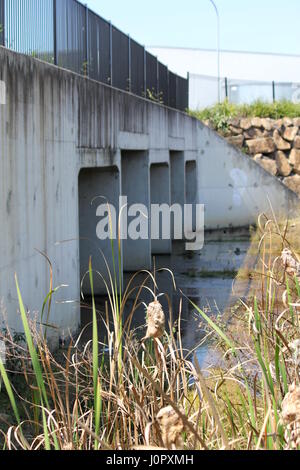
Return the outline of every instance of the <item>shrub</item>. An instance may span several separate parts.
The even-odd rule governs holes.
[[[214,106],[197,111],[190,111],[190,114],[200,120],[204,121],[209,120],[211,123],[212,127],[218,131],[225,131],[228,129],[229,121],[233,118],[252,117],[256,117],[278,119],[286,117],[293,118],[300,117],[300,104],[296,104],[289,101],[281,101],[273,103],[268,103],[260,101],[257,101],[249,105],[237,105],[230,103],[227,100]]]

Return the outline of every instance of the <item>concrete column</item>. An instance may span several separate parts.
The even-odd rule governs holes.
[[[187,161],[186,164],[185,174],[186,176],[186,204],[191,204],[194,206],[197,202],[197,187],[198,189],[197,180],[197,166],[196,161]],[[193,230],[195,231],[196,229],[195,210],[193,210]]]
[[[170,154],[171,183],[171,205],[177,204],[181,206],[182,210],[182,214],[184,214],[184,208],[186,191],[185,182],[185,159],[183,151],[171,151]],[[174,225],[173,223],[172,232],[172,237],[174,240]]]
[[[105,225],[105,219],[108,220],[108,213],[103,212],[108,208],[107,203],[113,206],[116,210],[111,212],[112,224],[107,223],[103,230],[110,235],[110,227],[116,229],[114,236],[117,237],[118,217],[119,200],[120,192],[120,179],[117,167],[109,167],[107,168],[92,168],[80,170],[79,179],[79,225],[80,247],[80,272],[81,280],[88,270],[89,264],[89,258],[92,257],[92,266],[94,271],[98,271],[104,278],[106,282],[109,282],[109,276],[105,261],[106,260],[113,278],[113,256],[110,238],[104,239],[99,238],[100,232],[104,232],[99,224],[102,220]],[[96,273],[94,276],[94,287],[95,295],[103,295],[107,293],[104,282]],[[89,277],[86,276],[83,286],[83,293],[87,295],[91,294]],[[118,276],[118,242],[116,238],[114,241],[114,258]]]
[[[149,220],[150,214],[150,182],[149,159],[148,151],[121,151],[122,182],[122,195],[127,198],[127,206],[123,212],[122,223],[122,229],[127,238],[122,241],[123,249],[123,255],[124,271],[129,272],[134,272],[141,269],[151,269],[151,249],[150,224]],[[147,209],[146,214],[140,211],[142,205]],[[137,239],[132,239],[131,230],[135,233]]]
[[[186,164],[186,203],[189,204],[195,204],[197,201],[197,166],[196,161],[187,161]]]
[[[159,205],[166,204],[169,208],[171,201],[171,194],[170,173],[169,164],[153,164],[150,169],[151,187],[151,204]],[[159,234],[160,239],[156,240],[152,238],[151,242],[152,246],[152,254],[156,255],[161,254],[171,254],[172,250],[171,233],[169,239],[163,239],[163,235],[162,226],[163,223],[169,223],[169,221],[164,219],[163,213],[159,218],[159,225],[160,229]],[[158,223],[158,217],[157,220]]]

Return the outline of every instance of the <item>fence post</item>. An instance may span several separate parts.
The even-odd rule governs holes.
[[[144,47],[144,97],[147,98],[147,58],[145,45]]]
[[[273,102],[274,104],[276,100],[275,85],[275,81],[273,81],[272,84],[272,92]]]
[[[187,107],[185,108],[189,109],[189,99],[190,83],[190,72],[188,72],[187,75],[187,98],[186,96]]]
[[[131,57],[131,38],[129,34],[128,37],[128,53],[129,63],[128,76],[129,74],[128,81],[128,90],[131,94],[132,88],[132,77],[131,64],[132,66]]]
[[[1,45],[5,47],[6,43],[5,45],[5,0],[0,0],[0,45]]]
[[[89,11],[87,3],[85,6],[86,6],[86,44],[86,76],[89,77],[89,38]]]
[[[156,57],[156,65],[157,63],[156,68],[156,93],[157,97],[156,97],[159,101],[159,92],[160,94],[159,85],[159,66],[158,57]]]
[[[227,101],[229,97],[228,94],[228,79],[229,78],[225,77],[225,93],[226,99]]]
[[[57,1],[58,0],[53,0],[53,28],[54,42],[53,47],[54,47],[53,51],[54,57],[54,65],[58,65],[57,43]]]
[[[169,78],[169,74],[170,72],[168,67],[167,72],[167,103],[164,104],[169,107],[170,105],[170,93]]]
[[[112,24],[110,20],[110,24],[110,58],[110,85],[113,86],[113,45],[112,43],[113,37]]]

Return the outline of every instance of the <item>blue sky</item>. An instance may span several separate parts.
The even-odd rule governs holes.
[[[111,21],[124,32],[128,33],[141,44],[203,48],[216,48],[216,16],[212,6],[208,0],[94,0],[85,0],[91,8],[106,19]],[[215,0],[220,12],[221,20],[221,47],[225,49],[294,54],[300,54],[300,29],[299,25],[300,11],[300,0]]]

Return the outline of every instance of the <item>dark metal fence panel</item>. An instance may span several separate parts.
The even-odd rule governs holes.
[[[106,21],[91,11],[89,11],[88,32],[88,36],[89,54],[88,61],[89,77],[109,85],[111,81],[110,77],[111,73],[110,66],[110,23]]]
[[[36,57],[49,62],[54,62],[54,37],[53,14],[53,0],[5,0],[2,4],[2,16],[4,8],[5,44],[10,49]]]
[[[144,61],[145,51],[143,47],[135,41],[131,39],[131,92],[137,95],[141,96],[145,96],[145,72]]]
[[[158,91],[157,62],[157,58],[151,54],[147,52],[146,55],[146,82],[147,98],[151,98],[151,96],[157,98]]]
[[[159,98],[160,102],[167,106],[169,105],[169,91],[168,72],[168,68],[164,65],[160,63],[158,65],[159,94]]]
[[[5,0],[0,0],[0,45],[5,46],[5,42],[4,38],[5,38],[4,32],[5,16],[4,12],[5,4]]]
[[[178,110],[185,111],[188,107],[188,92],[189,94],[188,85],[188,80],[183,78],[184,77],[177,76],[176,79],[177,82],[176,87],[176,107]]]
[[[86,8],[81,4],[75,0],[58,0],[56,3],[56,23],[57,39],[56,41],[58,65],[78,73],[86,75],[87,73],[87,45],[86,22]]]
[[[51,62],[70,70],[90,77],[98,81],[109,84],[122,90],[130,91],[135,94],[159,101],[166,105],[185,111],[188,107],[189,81],[170,72],[166,66],[158,62],[157,58],[146,51],[143,47],[89,9],[77,0],[0,0],[0,43],[13,50],[35,56],[43,60]]]
[[[176,108],[177,96],[177,75],[172,72],[169,71],[169,106],[173,108]]]
[[[112,27],[112,84],[113,86],[122,90],[129,90],[129,37],[114,27]]]

